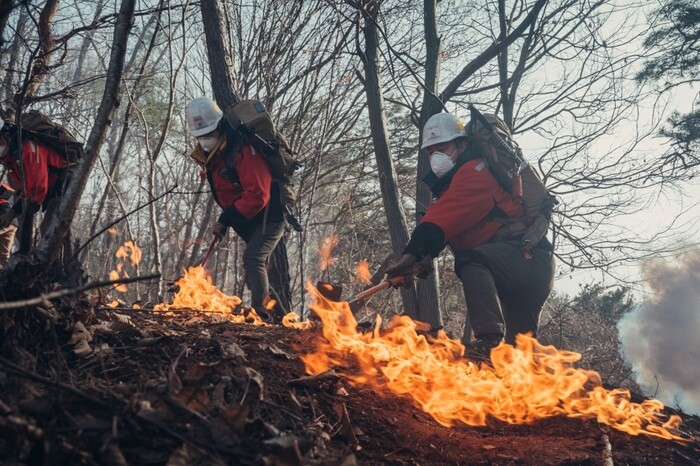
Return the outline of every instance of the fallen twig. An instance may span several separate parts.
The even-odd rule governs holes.
[[[340,377],[337,373],[332,370],[330,370],[314,375],[310,376],[306,376],[290,380],[286,383],[291,386],[304,387],[314,387],[323,382],[328,381],[336,381],[340,379]]]
[[[0,371],[13,375],[26,378],[33,381],[38,382],[51,387],[59,388],[65,391],[67,391],[83,399],[104,408],[111,408],[111,405],[99,399],[87,394],[76,388],[68,385],[63,384],[31,372],[13,363],[2,357],[0,357],[0,364],[4,365],[5,367],[0,366]]]
[[[62,289],[57,291],[41,295],[37,297],[24,300],[0,303],[0,310],[14,309],[38,305],[46,302],[50,300],[64,297],[80,293],[87,290],[106,286],[131,283],[134,282],[161,278],[159,273],[150,275],[114,280],[95,282],[75,288]]]

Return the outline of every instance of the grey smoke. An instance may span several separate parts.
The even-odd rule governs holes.
[[[700,413],[700,250],[681,255],[672,263],[653,261],[644,265],[643,272],[645,282],[651,293],[648,299],[629,313],[618,324],[624,355],[635,371],[637,382],[648,395],[656,393],[655,397],[669,406],[678,406],[687,413]]]

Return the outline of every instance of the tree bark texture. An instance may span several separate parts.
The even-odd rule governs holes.
[[[378,15],[379,5],[377,1],[370,1],[360,10],[364,20],[363,32],[365,43],[363,62],[365,73],[365,87],[367,98],[371,134],[379,175],[380,187],[394,254],[398,258],[409,239],[408,230],[405,214],[399,196],[395,170],[389,146],[383,93],[381,86],[380,74],[378,34],[376,20]],[[408,289],[402,288],[401,293],[405,312],[414,319],[419,319],[418,302],[415,290],[412,286]]]
[[[202,17],[204,28],[210,69],[215,99],[221,108],[225,110],[240,100],[236,77],[229,45],[227,32],[224,26],[224,7],[220,0],[201,0],[201,7]]]
[[[85,153],[72,176],[65,193],[56,212],[51,220],[46,233],[42,238],[35,252],[36,258],[40,264],[51,265],[58,255],[62,243],[68,232],[90,174],[104,140],[107,128],[115,108],[119,105],[120,87],[128,40],[133,23],[135,4],[135,0],[123,0],[120,9],[116,22],[103,96],[97,114],[96,119],[85,146]]]

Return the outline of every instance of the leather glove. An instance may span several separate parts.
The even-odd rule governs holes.
[[[409,289],[413,284],[413,269],[416,262],[416,256],[412,254],[404,254],[395,264],[388,268],[386,274],[388,279],[392,279],[401,276],[404,278],[400,284]],[[398,287],[397,283],[394,287]]]
[[[13,209],[9,209],[1,214],[0,215],[0,228],[5,228],[10,225],[13,219],[15,218],[16,214],[14,210]]]
[[[213,236],[219,241],[220,241],[225,237],[228,227],[220,222],[216,222],[213,227],[212,232]]]

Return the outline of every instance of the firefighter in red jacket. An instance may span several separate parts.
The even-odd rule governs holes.
[[[277,184],[273,183],[270,169],[262,154],[242,140],[223,117],[223,113],[217,104],[209,98],[201,97],[191,101],[186,110],[188,126],[192,135],[197,138],[198,144],[191,156],[203,169],[202,174],[208,178],[215,201],[223,209],[213,229],[214,236],[220,240],[224,237],[228,228],[232,228],[246,243],[243,260],[247,283],[251,293],[251,304],[261,318],[270,319],[264,308],[271,296],[267,271],[267,263],[273,251],[284,234],[285,226],[283,211]]]
[[[0,125],[0,163],[6,168],[9,183],[15,191],[13,206],[0,215],[0,228],[5,228],[22,215],[25,202],[28,210],[24,223],[21,227],[20,238],[20,252],[27,253],[31,247],[33,224],[33,215],[41,209],[46,211],[40,227],[40,233],[45,233],[50,214],[57,205],[63,192],[67,178],[68,160],[50,147],[40,144],[30,139],[23,139],[20,151],[16,126],[3,122]],[[20,168],[20,153],[22,163]]]
[[[532,251],[532,258],[523,256],[519,237],[495,240],[496,234],[506,223],[502,219],[524,220],[524,209],[493,177],[480,153],[485,149],[469,139],[460,121],[453,114],[441,113],[431,117],[424,126],[422,147],[430,159],[431,172],[428,178],[435,199],[412,234],[401,258],[387,272],[389,277],[410,275],[417,262],[436,257],[448,245],[455,256],[455,270],[463,284],[469,321],[476,339],[471,341],[471,332],[465,331],[462,340],[467,348],[467,355],[476,359],[488,359],[491,350],[505,338],[505,343],[514,344],[516,334],[525,333],[536,335],[541,309],[552,288],[554,272],[554,264],[551,244],[545,238]]]

